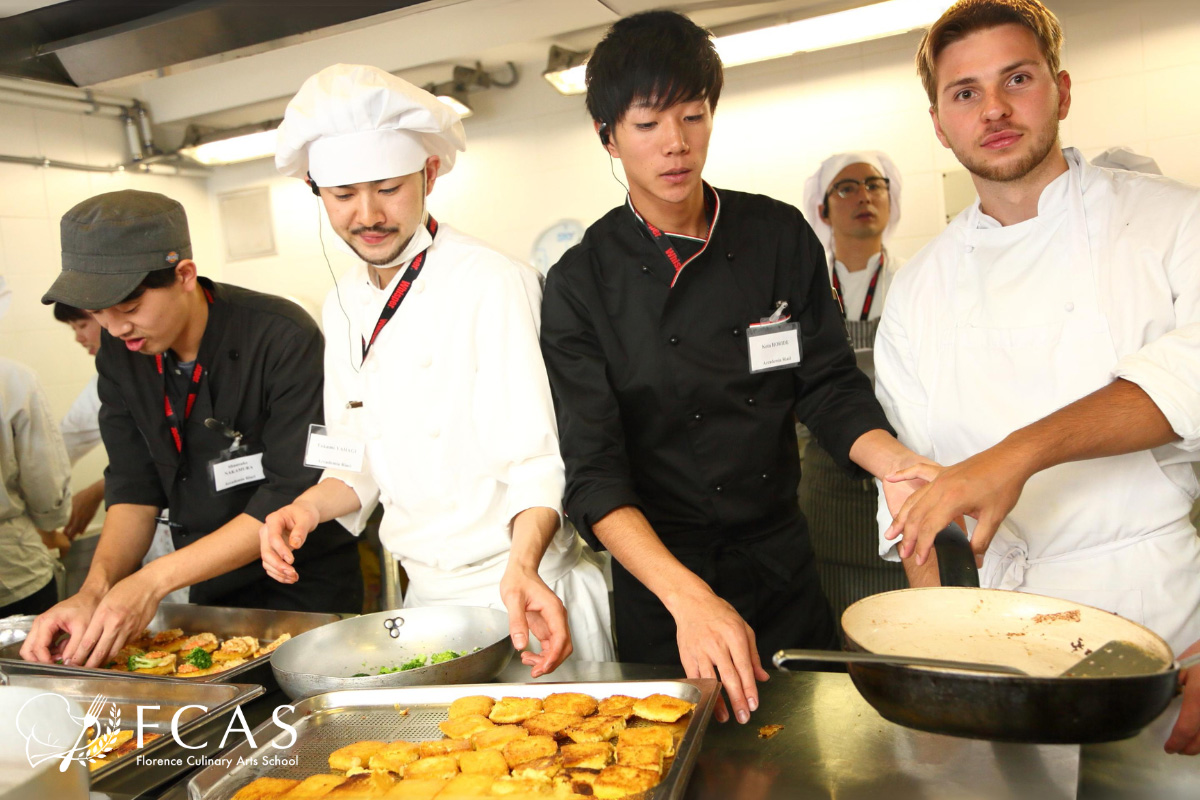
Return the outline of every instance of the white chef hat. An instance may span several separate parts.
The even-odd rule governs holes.
[[[1162,175],[1163,173],[1153,158],[1139,154],[1127,147],[1119,146],[1110,148],[1096,156],[1091,163],[1098,167],[1119,169],[1149,174]]]
[[[309,174],[318,186],[339,186],[391,178],[420,172],[429,156],[440,157],[439,176],[452,169],[457,151],[465,150],[465,133],[458,114],[428,92],[388,72],[371,66],[336,64],[308,78],[288,106],[277,132],[276,168],[283,174],[303,178]]]
[[[827,250],[832,246],[832,229],[818,211],[833,181],[841,171],[852,164],[865,163],[874,167],[885,177],[889,178],[890,217],[883,234],[885,240],[890,238],[900,219],[901,207],[902,176],[892,160],[882,151],[862,151],[835,154],[827,158],[805,184],[803,212]]]

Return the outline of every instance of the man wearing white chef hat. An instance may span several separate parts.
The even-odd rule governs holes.
[[[917,58],[937,136],[972,174],[979,198],[896,276],[876,341],[877,393],[902,442],[948,468],[923,465],[888,476],[888,480],[922,478],[933,481],[914,492],[882,536],[883,553],[903,534],[898,550],[916,583],[937,583],[927,558],[935,533],[960,514],[974,517],[972,547],[982,560],[981,584],[1061,597],[1109,610],[1145,624],[1181,651],[1200,639],[1200,541],[1188,515],[1200,488],[1190,466],[1200,450],[1200,190],[1160,177],[1094,167],[1059,142],[1059,124],[1071,107],[1071,77],[1058,66],[1063,33],[1055,16],[1036,0],[960,0],[927,32]],[[1166,751],[1200,754],[1200,669],[1190,670],[1182,711]]]
[[[326,468],[321,483],[265,520],[261,549],[268,574],[284,583],[296,580],[291,554],[318,522],[336,518],[350,531],[360,532],[377,503],[384,504],[380,540],[402,563],[410,579],[404,605],[480,605],[508,609],[513,646],[524,649],[530,631],[540,640],[542,652],[522,655],[535,677],[554,669],[573,651],[587,661],[613,657],[606,586],[602,572],[573,528],[561,524],[564,477],[549,388],[538,344],[540,285],[535,271],[436,221],[426,210],[426,198],[466,144],[459,116],[432,95],[387,72],[370,66],[334,65],[309,78],[291,102],[278,132],[277,166],[283,174],[305,179],[321,200],[333,229],[364,262],[347,271],[324,305],[327,431],[310,435],[309,464]]]
[[[892,160],[882,151],[841,152],[827,157],[804,185],[803,213],[825,248],[830,282],[836,293],[859,368],[873,378],[873,343],[890,283],[903,261],[884,246],[900,220],[902,176]],[[808,438],[799,488],[800,502],[806,516],[822,586],[838,619],[847,606],[867,595],[906,587],[905,575],[899,565],[879,559],[875,542],[877,491],[873,480],[850,477],[815,439]]]

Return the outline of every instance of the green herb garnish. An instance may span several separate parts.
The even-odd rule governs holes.
[[[197,647],[186,654],[183,658],[184,661],[191,664],[199,669],[209,669],[212,665],[212,661],[211,654],[204,650],[203,648]]]

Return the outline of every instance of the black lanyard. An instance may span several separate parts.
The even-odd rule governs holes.
[[[861,313],[860,321],[867,321],[872,307],[877,285],[884,267],[885,253],[881,251],[879,263],[869,284],[867,293],[865,297]],[[832,287],[838,300],[840,310],[844,318],[846,312],[842,298],[841,286],[836,267],[834,262],[832,270]]]
[[[711,191],[714,202],[714,208],[713,217],[702,247],[687,260],[682,260],[679,256],[670,240],[670,234],[666,233],[646,220],[634,208],[634,213],[643,224],[651,235],[652,239],[667,258],[675,273],[670,285],[674,286],[682,269],[701,255],[706,249],[712,237],[712,233],[719,213],[719,195],[706,184],[703,184],[706,194]]]
[[[164,359],[162,354],[155,354],[155,360],[158,374],[164,377],[164,407],[165,415],[169,425],[177,453],[182,453],[183,445],[182,431],[183,425],[190,416],[204,372],[204,369],[198,355],[193,367],[182,421],[179,419],[178,410],[173,407],[165,383]],[[212,295],[205,287],[203,291],[209,306],[213,301]]]
[[[363,353],[362,357],[364,362],[371,347],[383,329],[395,314],[425,263],[428,247],[412,259],[395,289],[384,306],[369,341],[363,336],[362,343]],[[436,235],[438,228],[438,222],[430,215],[427,226],[432,240]]]

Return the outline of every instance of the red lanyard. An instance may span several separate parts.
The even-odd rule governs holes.
[[[705,183],[704,190],[711,193],[714,200],[714,213],[704,243],[700,250],[685,261],[680,258],[669,238],[670,234],[663,231],[647,221],[634,209],[634,214],[643,224],[651,235],[654,241],[667,258],[675,272],[670,286],[674,286],[682,269],[701,255],[706,249],[712,237],[712,233],[719,215],[719,194]],[[630,200],[630,207],[633,208]]]
[[[869,284],[867,293],[865,297],[861,313],[860,321],[868,321],[876,290],[884,265],[885,253],[881,252],[879,263]],[[835,263],[832,270],[832,287],[835,292],[843,318],[845,315],[845,308],[842,298],[841,287]]]
[[[182,431],[183,425],[190,416],[204,371],[202,364],[197,356],[191,375],[182,423],[179,419],[177,412],[170,401],[169,394],[164,384],[164,410],[171,432],[177,453],[182,453],[183,446]],[[159,376],[164,375],[164,360],[162,354],[155,354],[155,360]],[[213,301],[212,296],[208,289],[203,288],[206,301],[211,305]]]
[[[364,362],[371,347],[383,329],[395,314],[424,265],[429,247],[427,247],[412,260],[395,289],[384,306],[369,341],[364,337],[362,341],[363,353],[362,357]],[[438,228],[438,222],[430,215],[427,226],[432,240],[436,235]]]

